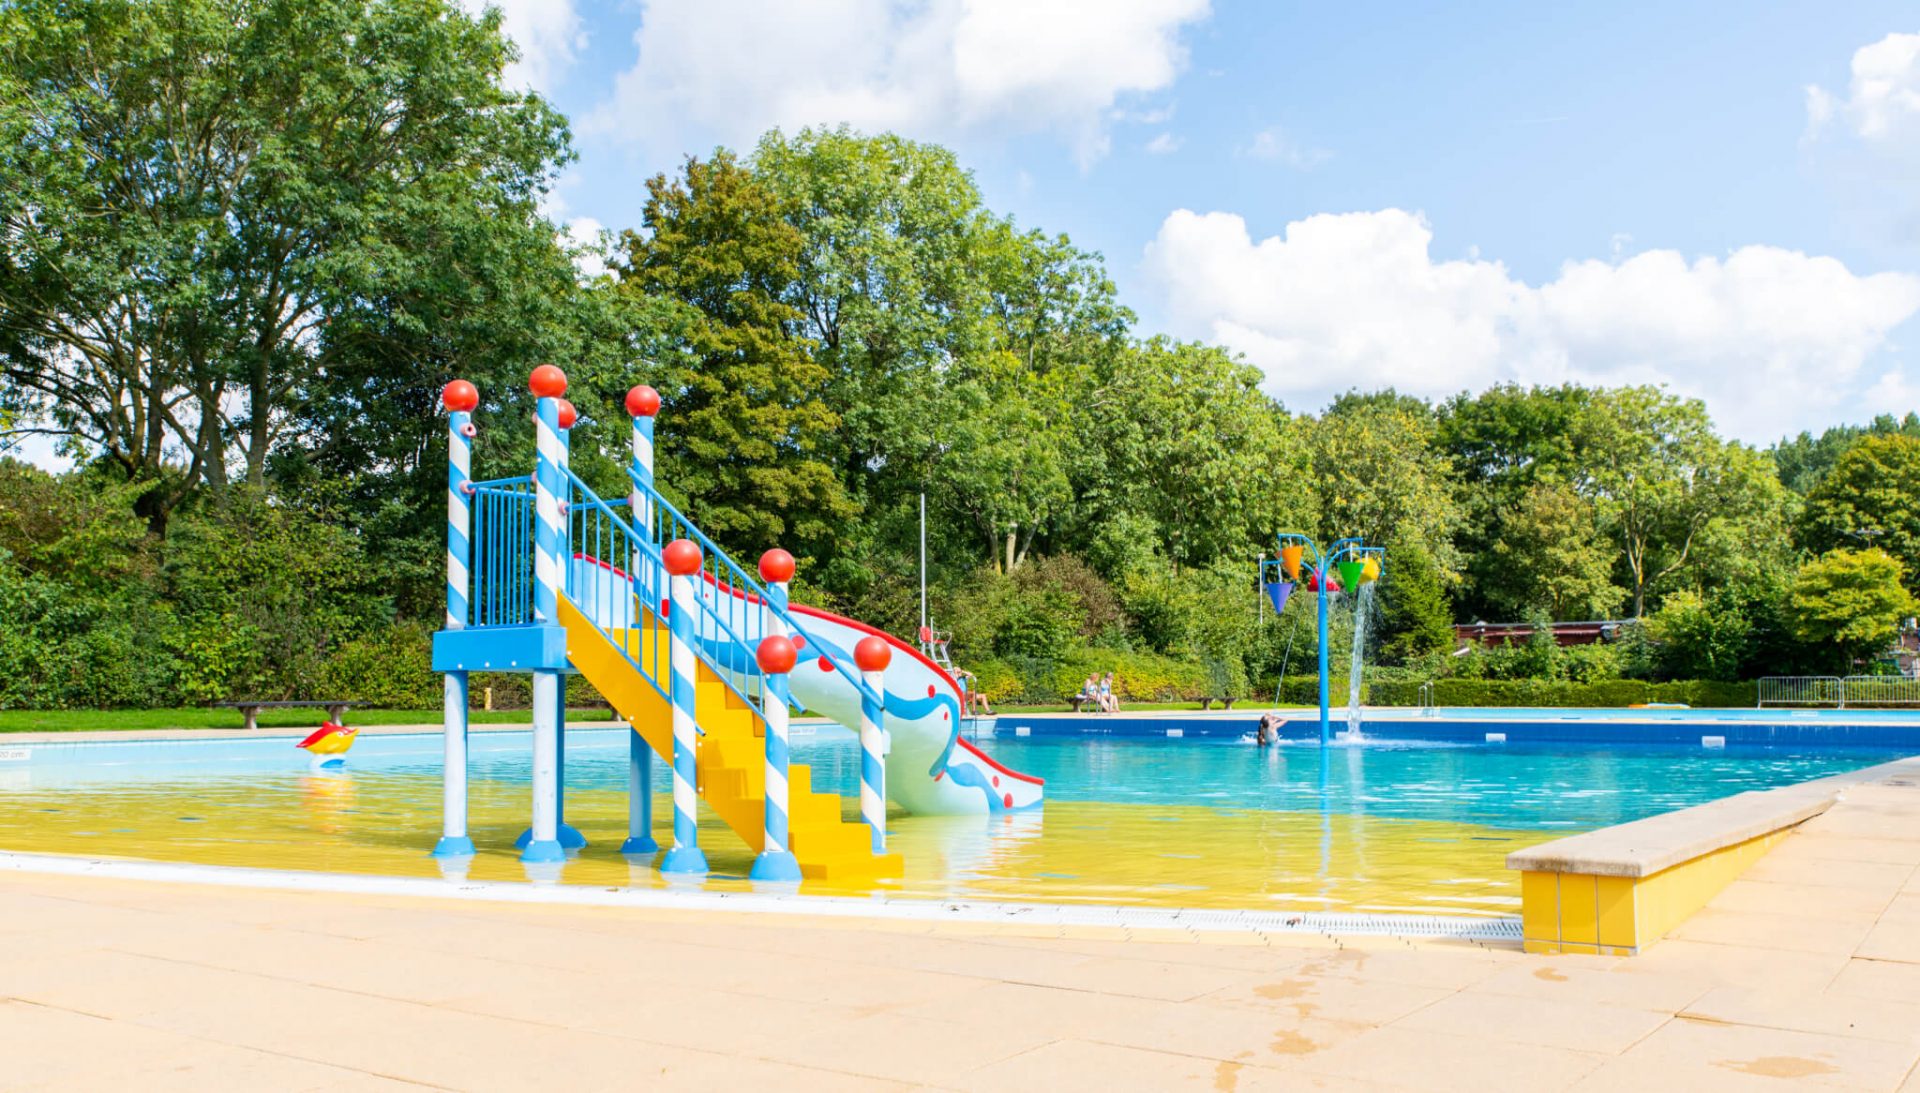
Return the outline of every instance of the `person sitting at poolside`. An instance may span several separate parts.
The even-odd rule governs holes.
[[[961,687],[964,707],[963,714],[967,713],[993,715],[985,693],[979,689],[978,680],[974,674],[964,669],[955,668],[952,674]]]
[[[1083,684],[1082,690],[1078,696],[1082,701],[1082,706],[1091,705],[1097,710],[1104,710],[1104,704],[1100,701],[1097,677],[1093,675],[1089,675]]]
[[[1110,670],[1099,681],[1099,692],[1102,708],[1109,713],[1117,713],[1119,709],[1118,697],[1113,690],[1113,674]]]

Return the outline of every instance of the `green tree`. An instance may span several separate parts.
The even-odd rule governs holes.
[[[1416,541],[1396,540],[1388,548],[1380,595],[1379,633],[1381,654],[1389,659],[1408,660],[1454,648],[1453,618],[1439,572],[1427,550]]]
[[[1292,422],[1259,388],[1260,372],[1216,348],[1156,338],[1119,355],[1091,391],[1072,401],[1101,448],[1102,471],[1092,487],[1116,509],[1137,513],[1152,521],[1156,537],[1177,566],[1210,566],[1223,557],[1248,560],[1276,531],[1312,520],[1301,488],[1307,455]]]
[[[1817,437],[1807,430],[1792,438],[1782,440],[1771,449],[1783,486],[1802,496],[1809,494],[1818,486],[1839,458],[1863,436],[1895,436],[1920,437],[1920,414],[1910,412],[1899,419],[1890,414],[1877,415],[1867,426],[1837,426],[1826,429]]]
[[[1606,618],[1618,607],[1625,594],[1610,579],[1619,549],[1599,532],[1592,505],[1564,483],[1541,481],[1528,488],[1501,521],[1500,534],[1481,561],[1482,594],[1512,619],[1543,611],[1553,620]]]
[[[1450,535],[1459,515],[1448,462],[1435,446],[1433,420],[1396,403],[1360,401],[1326,414],[1310,429],[1311,473],[1308,480],[1318,500],[1318,529],[1324,541],[1355,535],[1377,544],[1391,540],[1423,544],[1443,574],[1456,572],[1458,559]]]
[[[1676,398],[1649,386],[1595,391],[1577,426],[1584,476],[1574,484],[1595,501],[1604,528],[1619,541],[1636,619],[1645,615],[1648,594],[1664,580],[1698,562],[1698,546],[1717,531],[1772,519],[1779,505],[1779,483],[1770,463],[1756,452],[1715,436],[1703,402]]]
[[[1845,451],[1817,487],[1808,496],[1799,521],[1798,538],[1804,548],[1819,552],[1868,544],[1883,549],[1900,560],[1910,580],[1920,576],[1920,437],[1902,435],[1864,436]]]
[[[0,220],[8,242],[0,267],[0,359],[8,398],[86,457],[97,454],[127,479],[157,484],[140,501],[155,528],[195,486],[229,480],[228,452],[238,451],[247,481],[262,484],[270,454],[335,352],[407,323],[402,308],[422,277],[440,284],[490,278],[474,265],[473,241],[516,231],[520,248],[556,248],[534,206],[568,151],[566,124],[537,97],[503,90],[498,76],[513,55],[494,11],[476,20],[446,0],[20,0],[0,7]],[[184,452],[184,467],[168,469],[171,451]]]
[[[1025,560],[1037,537],[1072,502],[1073,494],[1067,471],[1066,417],[1046,378],[1035,375],[1009,358],[997,379],[964,381],[949,386],[947,398],[956,411],[938,425],[939,449],[929,476],[933,496],[941,505],[961,513],[982,538],[990,564],[1010,574]]]
[[[1788,615],[1794,636],[1818,649],[1832,671],[1846,672],[1886,650],[1896,636],[1900,620],[1915,612],[1915,598],[1903,587],[1904,568],[1899,560],[1881,549],[1873,548],[1859,551],[1837,549],[1804,564],[1796,575],[1788,598]]]
[[[1746,651],[1751,626],[1741,612],[1730,605],[1711,603],[1695,592],[1684,590],[1670,594],[1646,620],[1646,637],[1655,645],[1657,662],[1663,675],[1675,679],[1736,680]]]
[[[634,292],[682,303],[671,328],[691,358],[691,365],[658,375],[666,418],[658,439],[663,484],[688,500],[691,516],[719,541],[749,556],[775,544],[816,554],[832,541],[841,523],[854,512],[829,457],[839,419],[818,396],[829,373],[813,356],[800,311],[788,303],[804,241],[800,232],[781,219],[778,198],[724,150],[706,162],[690,157],[677,178],[658,176],[649,181],[642,231],[622,235],[626,256],[618,278]]]

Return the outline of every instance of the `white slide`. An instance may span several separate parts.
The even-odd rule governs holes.
[[[854,647],[863,637],[878,636],[890,644],[894,654],[885,674],[886,786],[889,798],[914,815],[959,815],[998,813],[1034,807],[1042,803],[1044,781],[1004,767],[960,737],[961,693],[956,681],[908,642],[850,619],[796,603],[788,609],[807,638],[789,682],[795,700],[808,711],[858,731],[860,716],[858,691],[824,654],[829,650],[840,663],[852,668]],[[594,618],[601,626],[626,627],[631,585],[623,572],[576,554],[571,588],[604,587],[610,572],[629,592],[610,596],[602,592],[575,603],[591,616],[618,614],[623,617]],[[721,640],[711,614],[700,612],[702,645],[713,646]],[[710,580],[701,583],[700,594],[711,605],[721,596],[741,596],[737,590],[717,588]],[[708,648],[710,664],[752,663],[752,656],[713,656]],[[750,693],[759,693],[757,677],[733,681]],[[595,611],[593,602],[620,606]]]

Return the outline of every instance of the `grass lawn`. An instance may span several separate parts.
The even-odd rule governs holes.
[[[177,709],[92,711],[84,710],[0,710],[0,733],[117,730],[236,729],[244,727],[241,713],[234,709],[183,708]],[[356,709],[347,711],[348,725],[439,724],[443,715],[441,709],[406,710]],[[261,728],[317,728],[325,718],[325,710],[318,708],[261,709],[257,721]],[[517,710],[471,711],[470,720],[476,724],[531,723],[531,710]],[[589,721],[613,718],[604,707],[570,711],[570,718]]]

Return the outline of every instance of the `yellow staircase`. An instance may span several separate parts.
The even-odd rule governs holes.
[[[757,853],[763,845],[765,762],[763,721],[702,659],[697,659],[695,720],[702,732],[696,752],[699,796]],[[567,633],[568,658],[660,756],[672,757],[671,706],[621,652],[622,641],[634,662],[658,666],[663,681],[667,675],[667,628],[648,610],[640,627],[615,631],[610,639],[564,596],[559,601],[560,620]],[[789,822],[791,847],[806,879],[857,879],[901,876],[903,862],[898,854],[874,855],[867,825],[845,820],[840,795],[812,791],[808,765],[789,765]]]

